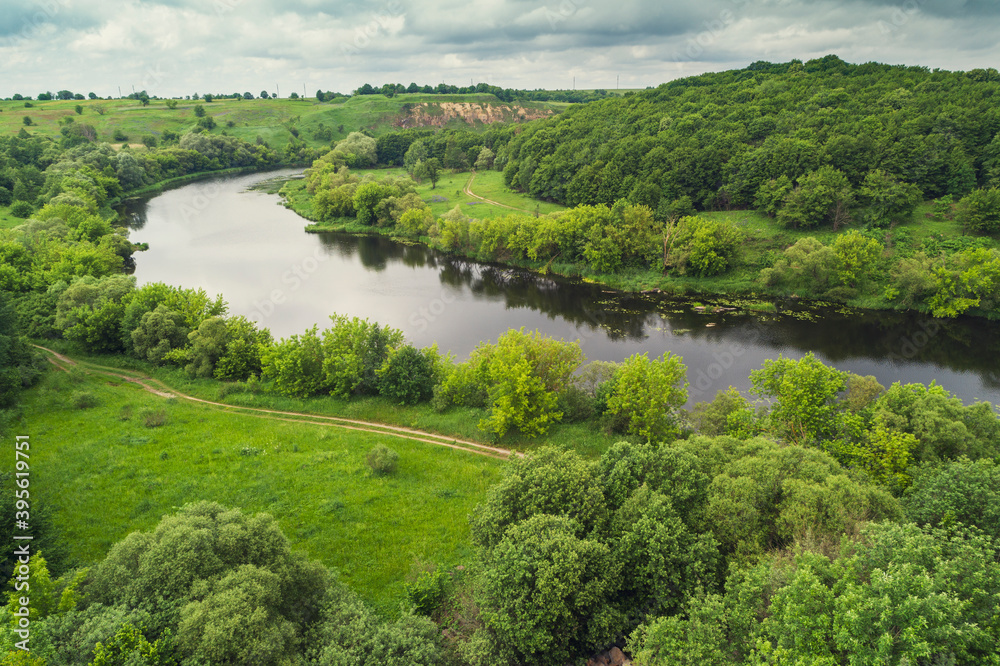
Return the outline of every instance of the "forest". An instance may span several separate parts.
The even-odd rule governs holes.
[[[49,495],[30,496],[36,534],[29,568],[31,653],[19,650],[22,598],[12,586],[0,615],[0,664],[341,664],[495,666],[580,663],[614,647],[639,664],[1000,664],[1000,418],[989,403],[966,404],[936,384],[880,383],[806,357],[772,359],[750,374],[750,391],[726,390],[688,409],[687,367],[679,356],[637,354],[616,363],[587,360],[580,345],[520,329],[480,343],[465,361],[408,343],[401,330],[332,312],[329,323],[280,339],[230,310],[223,296],[161,283],[139,284],[127,272],[143,251],[116,222],[115,202],[173,179],[228,170],[311,163],[297,191],[318,222],[394,234],[467,257],[603,276],[653,273],[659,282],[748,272],[748,284],[848,300],[872,295],[944,316],[992,311],[1000,283],[996,228],[1000,116],[990,103],[1000,79],[993,69],[959,74],[823,59],[706,75],[578,107],[550,120],[471,131],[353,132],[320,151],[297,142],[280,151],[205,126],[154,145],[112,148],[67,125],[59,142],[21,132],[0,138],[0,201],[17,219],[0,233],[0,433],[11,442],[37,405],[60,404],[66,419],[96,413],[110,388],[87,380],[83,368],[97,363],[196,388],[225,405],[295,404],[334,410],[374,404],[382,412],[450,419],[441,431],[514,451],[468,516],[468,556],[458,567],[429,562],[406,581],[404,605],[397,613],[374,608],[324,563],[300,553],[272,515],[190,497],[184,505],[158,504],[156,524],[127,534],[89,562],[71,557]],[[501,171],[508,186],[571,206],[565,211],[474,219],[457,210],[436,217],[415,189],[441,170]],[[789,230],[761,252],[770,263],[754,265],[745,249],[754,232],[723,214],[742,206]],[[950,235],[938,239],[909,230],[916,209],[932,198]],[[367,453],[367,480],[394,479],[398,453],[378,446]],[[149,433],[164,426],[165,415],[121,410],[117,418]],[[79,359],[81,370],[56,369],[38,344]],[[22,563],[7,549],[0,576],[15,580]],[[374,174],[378,166],[401,165],[409,176]],[[15,494],[5,491],[0,506],[14,516]],[[15,466],[7,461],[4,488],[13,487]],[[3,538],[13,544],[14,525],[5,519]]]

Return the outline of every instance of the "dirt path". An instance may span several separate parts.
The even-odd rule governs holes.
[[[464,193],[482,202],[508,209],[526,213],[533,214],[533,212],[525,209],[518,208],[500,203],[480,196],[472,192],[471,188],[476,175],[476,171],[473,171],[464,189]]]
[[[89,363],[83,364],[53,350],[35,345],[49,355],[48,360],[63,372],[75,367],[87,372],[113,377],[138,385],[148,392],[164,398],[177,398],[214,407],[236,411],[251,416],[294,423],[326,426],[390,436],[412,440],[497,458],[508,458],[513,455],[519,457],[523,454],[466,440],[457,439],[419,430],[365,421],[323,415],[232,405],[199,398],[182,393],[158,380],[137,373],[127,374],[121,370]]]

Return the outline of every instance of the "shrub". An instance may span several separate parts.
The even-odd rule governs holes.
[[[70,398],[70,402],[76,409],[86,409],[94,407],[98,404],[98,400],[94,394],[88,391],[77,391],[72,394]]]
[[[18,218],[25,219],[29,217],[34,211],[34,207],[29,202],[23,201],[15,201],[10,208],[11,215]]]
[[[161,409],[157,410],[147,409],[140,414],[145,427],[150,428],[160,427],[166,424],[168,420],[168,416],[166,411]]]
[[[378,445],[369,451],[366,458],[368,466],[375,475],[381,476],[390,475],[395,472],[399,454],[385,445]]]
[[[378,371],[378,390],[381,395],[401,404],[413,404],[429,400],[433,394],[434,387],[440,374],[441,359],[435,346],[420,351],[409,344],[389,352],[389,356]]]
[[[116,129],[113,134],[113,139],[116,141],[124,142],[129,140],[129,136],[120,129]]]

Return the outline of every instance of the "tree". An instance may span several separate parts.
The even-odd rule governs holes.
[[[332,154],[341,156],[351,168],[363,168],[373,166],[377,163],[377,144],[375,139],[359,132],[351,132],[346,138],[338,142],[334,149]]]
[[[650,361],[646,353],[633,355],[624,361],[615,373],[607,400],[607,411],[617,431],[659,441],[667,441],[680,434],[680,410],[687,400],[686,368],[681,359],[667,351],[658,359]]]
[[[156,309],[143,315],[138,327],[131,332],[133,348],[138,357],[157,364],[162,363],[169,352],[182,347],[187,343],[189,329],[185,327],[183,315],[160,304]]]
[[[851,218],[851,209],[854,203],[854,195],[849,182],[842,172],[831,167],[822,167],[817,170],[801,177],[796,188],[786,196],[785,201],[777,216],[779,221],[792,228],[810,228],[818,226],[824,222],[831,223],[835,230],[849,222]]]
[[[902,182],[894,176],[878,169],[867,174],[858,192],[858,203],[865,211],[865,220],[874,226],[885,227],[902,223],[909,219],[923,197],[919,188],[914,185]]]
[[[207,501],[184,506],[175,514],[164,517],[151,532],[134,532],[113,546],[105,559],[90,571],[87,603],[148,612],[148,629],[153,636],[176,630],[175,646],[179,657],[189,662],[279,664],[293,660],[307,631],[317,622],[330,577],[322,566],[293,551],[272,517],[266,514],[248,515]]]
[[[99,98],[98,97],[94,92],[90,92],[87,97],[91,100],[95,100]]]
[[[206,115],[206,111],[203,105],[198,104],[194,106],[193,112],[196,117],[201,118]]]
[[[379,394],[401,404],[416,404],[430,399],[434,388],[443,374],[442,361],[435,347],[419,350],[411,345],[405,345],[395,349],[391,349],[388,357],[377,372]]]
[[[581,364],[584,358],[579,345],[544,337],[539,332],[527,333],[523,329],[511,330],[499,337],[496,344],[481,344],[473,352],[468,363],[473,370],[481,387],[485,387],[491,409],[488,417],[480,421],[479,427],[498,438],[503,437],[512,427],[529,436],[545,434],[551,423],[561,420],[563,414],[558,409],[558,394],[566,389],[573,373]]]
[[[834,439],[837,433],[841,408],[838,398],[846,386],[846,373],[825,365],[810,353],[798,361],[780,356],[777,360],[766,360],[761,369],[752,371],[750,377],[752,385],[751,393],[772,400],[768,417],[774,434],[800,444],[816,441],[825,441]]]
[[[902,500],[907,519],[921,525],[950,529],[957,523],[976,527],[995,539],[1000,537],[1000,465],[990,459],[972,460],[964,456],[955,460],[942,463],[927,463],[919,467],[913,477],[912,484],[907,490]]]
[[[435,189],[440,176],[440,171],[441,167],[438,158],[431,157],[422,163],[424,168],[425,177],[432,183],[432,189]]]
[[[837,277],[841,284],[850,287],[857,287],[869,280],[874,273],[878,270],[885,247],[877,240],[866,237],[856,230],[851,230],[836,237],[833,246],[833,252],[837,259]]]
[[[30,116],[24,116],[22,120],[24,125],[26,126],[30,126],[34,123],[33,122]]]
[[[259,96],[262,99],[269,99],[269,95],[266,90],[262,90]]]
[[[533,516],[544,515],[562,516],[571,520],[587,535],[603,529],[608,517],[607,505],[594,464],[574,451],[547,446],[532,452],[523,458],[512,458],[504,468],[502,479],[488,491],[486,499],[475,508],[469,518],[472,539],[476,546],[488,552],[497,546],[511,527]]]
[[[82,115],[83,113],[83,106],[81,105],[76,105],[74,109],[76,114],[78,115]]]
[[[475,169],[480,170],[487,170],[492,169],[495,160],[495,156],[492,150],[488,147],[483,147],[479,153],[474,165]]]
[[[1000,187],[991,189],[980,189],[974,190],[959,201],[956,207],[956,219],[967,233],[990,234],[1000,233]]]
[[[579,535],[579,526],[568,518],[548,515],[536,515],[512,527],[490,554],[489,566],[484,568],[481,578],[482,595],[481,616],[488,640],[501,658],[513,663],[561,666],[576,656],[609,643],[620,628],[623,619],[608,602],[617,582],[618,568],[607,546]]]
[[[428,149],[424,140],[419,139],[410,144],[404,155],[404,167],[412,176],[418,163],[422,162],[428,158]]]

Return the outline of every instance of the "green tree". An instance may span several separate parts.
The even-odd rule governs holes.
[[[780,357],[776,360],[765,360],[761,369],[752,371],[750,377],[752,385],[751,393],[769,399],[771,403],[767,418],[775,435],[799,444],[835,439],[839,427],[841,408],[839,396],[846,386],[846,373],[825,365],[810,353],[800,360]]]
[[[586,534],[600,533],[605,527],[608,511],[600,482],[593,463],[583,458],[577,452],[546,446],[522,458],[512,458],[504,468],[501,481],[489,490],[484,501],[476,506],[469,519],[473,543],[488,552],[497,546],[511,527],[533,516],[544,515],[563,516],[571,520]]]
[[[634,355],[626,359],[616,371],[607,400],[607,413],[611,416],[615,430],[653,440],[666,441],[680,434],[680,411],[687,400],[687,389],[686,368],[681,359],[667,351],[658,359],[650,360],[646,354]]]
[[[1000,233],[1000,187],[991,189],[980,189],[974,190],[959,201],[956,207],[956,219],[967,233],[988,234],[995,234]]]
[[[786,196],[783,207],[778,211],[778,220],[790,228],[813,228],[825,222],[831,224],[835,230],[851,221],[851,212],[854,202],[854,194],[849,182],[843,173],[831,167],[823,167],[799,178],[796,188]]]
[[[283,395],[295,397],[305,397],[315,395],[330,390],[324,371],[324,357],[323,344],[315,326],[300,335],[293,335],[286,339],[282,339],[263,351],[261,358],[262,369],[261,374],[262,379],[273,380],[276,390]]]
[[[206,113],[204,106],[200,104],[196,104],[193,108],[194,115],[198,118],[205,117]]]
[[[608,603],[620,572],[607,546],[579,535],[577,524],[564,516],[536,515],[512,527],[491,552],[488,565],[482,572],[480,605],[483,628],[497,655],[510,663],[561,666],[576,656],[593,650],[610,642],[623,624],[622,616]]]
[[[483,147],[479,153],[474,165],[474,168],[478,170],[492,170],[495,159],[495,155],[489,147]]]
[[[864,216],[867,222],[878,227],[892,226],[906,222],[922,200],[922,193],[918,187],[901,181],[894,176],[878,169],[866,174],[865,179],[858,191],[858,203],[865,211]]]
[[[132,346],[137,356],[143,359],[157,364],[162,363],[172,350],[182,348],[187,344],[189,329],[186,327],[182,313],[169,309],[166,305],[160,304],[154,310],[143,315],[138,326],[131,332]]]

